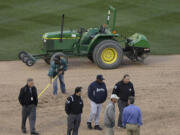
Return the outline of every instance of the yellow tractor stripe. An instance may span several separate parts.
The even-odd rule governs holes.
[[[81,37],[74,37],[70,38],[44,38],[44,39],[48,40],[52,40],[65,39],[79,39]]]

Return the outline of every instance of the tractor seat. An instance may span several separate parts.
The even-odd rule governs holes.
[[[98,32],[98,29],[92,28],[90,29],[86,32],[83,33],[80,43],[83,44],[88,44],[91,40],[92,39],[95,37]]]

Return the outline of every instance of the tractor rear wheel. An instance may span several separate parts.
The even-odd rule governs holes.
[[[93,55],[93,59],[94,61],[100,68],[105,69],[113,69],[119,67],[122,62],[123,58],[123,51],[120,45],[117,41],[111,40],[105,40],[101,42],[94,48]]]
[[[61,52],[56,52],[58,53],[54,53],[51,58],[50,61],[51,63],[56,55],[57,56],[58,56],[66,61],[67,65],[68,63],[68,58],[65,54]]]

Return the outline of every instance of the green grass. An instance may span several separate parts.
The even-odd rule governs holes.
[[[60,18],[62,13],[66,14],[65,15],[65,29],[76,29],[82,27],[88,28],[89,27],[95,27],[101,24],[105,23],[105,21],[107,10],[107,6],[110,4],[117,8],[117,29],[120,34],[125,34],[128,36],[136,32],[145,34],[148,38],[151,44],[152,54],[180,54],[180,44],[179,46],[180,38],[180,7],[179,9],[180,1],[178,0],[109,0],[0,0],[0,60],[13,60],[17,59],[17,55],[19,51],[24,50],[33,53],[39,53],[42,44],[41,39],[43,33],[47,32],[56,31],[60,29]]]

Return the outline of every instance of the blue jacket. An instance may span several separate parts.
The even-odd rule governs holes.
[[[88,95],[89,99],[97,104],[101,104],[101,103],[105,102],[105,101],[107,97],[107,89],[105,83],[103,83],[101,84],[96,81],[92,82],[88,88]]]
[[[54,61],[51,62],[50,67],[48,74],[48,76],[53,77],[57,76],[56,75],[59,71],[63,71],[63,72],[67,70],[67,64],[65,60],[63,59],[61,59],[60,62],[61,64],[60,65],[55,63]]]

